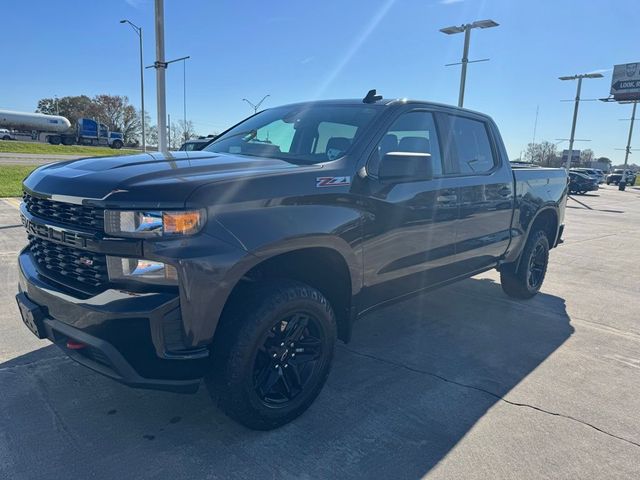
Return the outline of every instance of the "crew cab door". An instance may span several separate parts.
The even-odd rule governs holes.
[[[449,264],[453,261],[455,252],[455,232],[458,210],[456,179],[448,178],[435,114],[429,110],[408,108],[396,115],[376,140],[377,144],[367,163],[366,191],[364,198],[367,214],[363,225],[364,285],[361,306],[365,309],[388,300],[437,284],[447,278]],[[396,180],[385,179],[381,174],[385,157],[390,152],[400,152],[407,155],[416,154],[430,157],[433,179],[407,178]]]
[[[504,149],[493,124],[483,117],[471,115],[448,114],[443,116],[447,120],[442,127],[446,134],[458,187],[459,219],[457,224],[456,243],[456,274],[465,275],[492,265],[505,253],[509,243],[514,200],[514,180]]]

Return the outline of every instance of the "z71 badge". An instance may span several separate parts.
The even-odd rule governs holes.
[[[351,176],[341,176],[337,177],[316,177],[316,187],[328,187],[345,186],[350,185],[351,181]]]

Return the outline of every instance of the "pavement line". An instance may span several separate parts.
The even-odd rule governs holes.
[[[620,440],[640,448],[640,444],[634,441],[609,432],[590,423],[570,415],[551,411],[534,405],[512,401],[487,389],[449,379],[441,375],[414,367],[409,366],[397,361],[384,358],[355,350],[340,344],[339,348],[352,354],[397,367],[402,368],[415,373],[426,375],[457,386],[481,392],[507,404],[514,406],[528,408],[539,412],[573,421],[602,433],[610,437]]]
[[[15,207],[13,208],[19,209],[21,201],[19,198],[15,198],[10,197],[6,198],[1,199],[10,206]]]

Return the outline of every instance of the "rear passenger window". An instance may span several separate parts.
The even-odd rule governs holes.
[[[442,176],[442,162],[437,134],[434,119],[431,112],[416,111],[403,114],[396,119],[382,138],[367,168],[373,173],[377,173],[379,162],[386,153],[395,152],[427,153],[431,155],[432,167],[434,176]]]
[[[454,152],[457,156],[460,173],[465,174],[480,174],[488,172],[492,170],[496,164],[486,126],[484,122],[462,117],[451,116],[450,129],[451,139],[455,147]]]

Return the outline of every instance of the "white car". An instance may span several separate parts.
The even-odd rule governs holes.
[[[15,135],[10,131],[9,130],[0,128],[0,140],[15,140]]]

